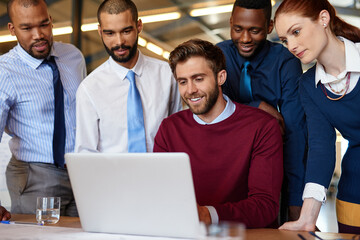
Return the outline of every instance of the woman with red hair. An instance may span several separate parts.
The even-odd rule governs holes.
[[[300,217],[297,221],[286,223],[280,228],[294,230],[315,230],[316,221],[322,204],[326,199],[326,189],[329,185],[333,174],[335,163],[335,156],[336,128],[350,143],[342,161],[342,174],[339,182],[336,205],[339,232],[360,233],[360,132],[360,85],[359,81],[360,73],[360,29],[346,23],[337,16],[334,7],[326,0],[284,0],[275,13],[275,26],[280,39],[288,48],[290,52],[300,59],[303,64],[308,64],[316,60],[316,65],[301,76],[299,90],[301,101],[306,114],[309,135],[308,140],[308,158],[306,168],[306,183],[303,195],[304,200]]]

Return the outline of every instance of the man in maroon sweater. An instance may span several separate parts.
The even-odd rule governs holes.
[[[244,223],[248,228],[268,227],[276,221],[279,208],[279,198],[283,174],[282,139],[278,123],[272,116],[258,109],[233,102],[227,96],[222,94],[221,86],[226,80],[225,59],[221,50],[209,42],[195,39],[179,45],[170,55],[170,65],[177,81],[182,99],[190,108],[174,114],[164,120],[161,125],[155,138],[154,152],[186,152],[190,158],[200,220],[206,223],[215,223],[219,221],[236,221]]]

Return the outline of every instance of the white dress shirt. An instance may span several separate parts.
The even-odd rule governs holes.
[[[346,94],[350,93],[355,87],[358,82],[360,75],[360,65],[358,64],[360,61],[360,43],[354,43],[350,41],[345,38],[338,36],[339,39],[344,42],[345,48],[345,70],[337,76],[331,75],[325,72],[323,65],[317,63],[316,67],[315,78],[315,87],[317,87],[319,82],[320,82],[330,91],[334,94],[341,96],[344,92],[337,94],[332,90],[339,91],[346,88],[347,74],[351,73],[350,77],[349,88]],[[315,183],[306,183],[303,195],[303,199],[308,198],[313,198],[318,201],[325,203],[326,197],[326,193],[327,189],[323,186]],[[329,85],[329,84],[331,84],[331,89]]]
[[[128,151],[127,114],[127,97],[130,84],[126,76],[129,70],[116,62],[111,57],[96,69],[81,83],[77,92],[76,114],[77,120],[75,152],[104,152],[119,153]],[[173,76],[168,63],[143,55],[139,50],[139,57],[137,63],[132,69],[135,73],[136,85],[139,91],[141,97],[143,109],[147,150],[149,152],[153,152],[154,138],[163,119],[180,110],[182,106],[176,81]]]

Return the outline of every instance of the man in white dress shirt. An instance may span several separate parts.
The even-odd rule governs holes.
[[[127,75],[130,69],[134,72],[136,85],[140,95],[143,111],[146,145],[146,152],[153,152],[154,138],[161,122],[164,118],[181,109],[181,101],[176,82],[173,76],[169,66],[166,62],[145,56],[137,49],[138,36],[142,29],[142,23],[138,16],[137,8],[131,0],[106,0],[98,7],[98,17],[99,24],[98,31],[106,50],[110,55],[109,59],[92,72],[81,84],[77,92],[77,120],[75,152],[128,152],[128,136],[127,105],[128,93],[130,85]]]

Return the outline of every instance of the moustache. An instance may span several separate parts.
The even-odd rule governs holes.
[[[45,41],[48,45],[49,43],[49,41],[43,38],[42,39],[34,40],[36,41],[32,43],[31,46],[32,47],[37,44]]]
[[[130,46],[122,45],[120,46],[116,46],[112,48],[111,47],[111,51],[115,51],[121,49],[127,49],[128,50],[132,48]]]

